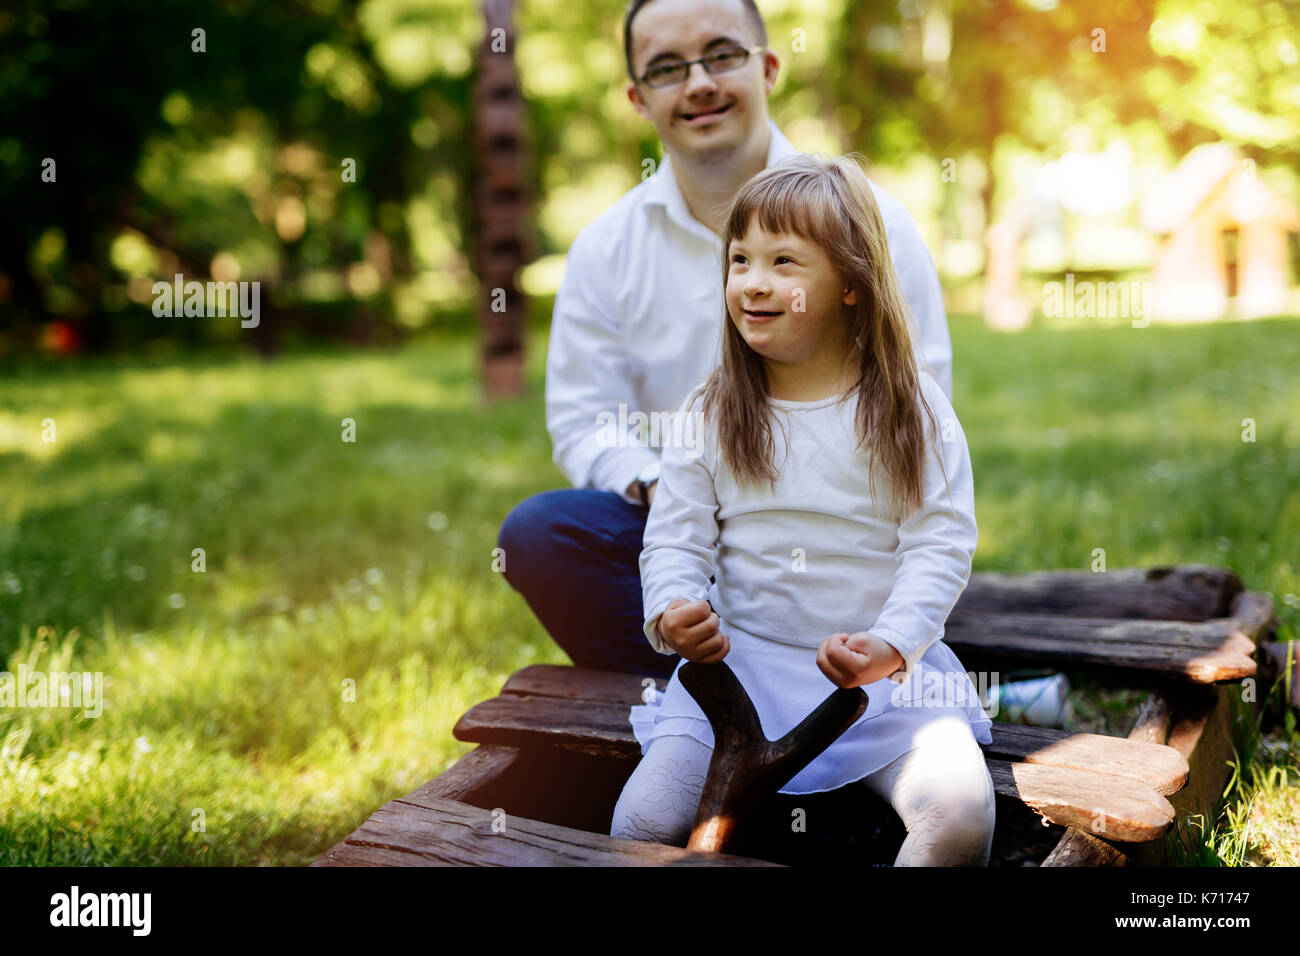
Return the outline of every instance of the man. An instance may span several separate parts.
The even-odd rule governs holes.
[[[570,248],[553,315],[546,378],[547,423],[557,464],[574,487],[536,494],[514,508],[499,531],[507,579],[577,666],[667,677],[679,659],[657,653],[645,640],[638,560],[658,472],[659,453],[639,439],[635,414],[671,413],[719,361],[723,307],[721,235],[731,200],[742,185],[763,168],[798,153],[767,115],[767,98],[776,80],[780,60],[766,45],[766,28],[753,0],[632,0],[623,23],[629,99],[637,113],[653,123],[664,147],[664,158],[653,178],[633,188],[580,232]],[[918,356],[951,400],[951,346],[936,273],[915,225],[900,203],[873,183],[898,277],[913,317]],[[622,430],[611,441],[611,420]]]

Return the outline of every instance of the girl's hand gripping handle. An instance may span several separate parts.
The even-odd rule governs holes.
[[[719,619],[707,600],[689,602],[679,597],[672,599],[656,625],[660,637],[680,655],[688,660],[703,663],[719,663],[729,653],[729,640],[719,629]]]
[[[842,633],[829,636],[819,646],[817,661],[819,667],[828,679],[840,688],[851,688],[871,683],[889,676],[904,664],[903,656],[889,643],[866,632],[857,632],[851,636]]]

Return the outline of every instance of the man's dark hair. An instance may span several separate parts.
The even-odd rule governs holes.
[[[629,77],[635,80],[636,77],[633,70],[631,28],[633,20],[639,10],[651,0],[631,0],[625,15],[623,32],[624,36],[625,56]],[[755,26],[758,36],[758,45],[767,46],[767,36],[765,24],[762,16],[753,0],[742,0],[750,21]]]

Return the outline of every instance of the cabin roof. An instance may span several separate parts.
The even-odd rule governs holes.
[[[1279,195],[1244,165],[1239,151],[1229,143],[1206,143],[1194,148],[1164,177],[1149,188],[1141,204],[1140,215],[1143,226],[1153,233],[1170,233],[1190,219],[1223,187],[1227,217],[1239,224],[1275,220],[1282,229],[1297,229],[1297,211],[1295,205]]]

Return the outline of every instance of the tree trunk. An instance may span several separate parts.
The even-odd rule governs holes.
[[[480,282],[479,318],[482,331],[482,378],[487,398],[516,396],[522,389],[526,303],[515,279],[527,256],[524,216],[527,205],[523,180],[524,158],[524,106],[514,60],[515,37],[511,19],[513,0],[483,0],[486,33],[478,55],[479,76],[473,92],[474,140],[476,147],[478,180],[473,202],[478,229],[476,268]]]

